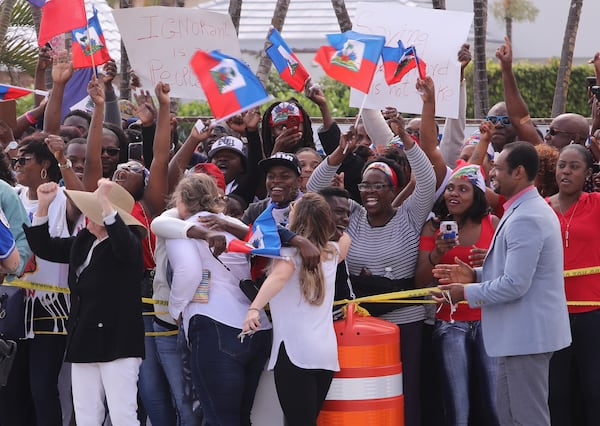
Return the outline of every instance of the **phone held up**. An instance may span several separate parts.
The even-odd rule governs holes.
[[[286,128],[289,129],[295,128],[294,134],[299,132],[300,117],[296,116],[289,116],[287,120],[287,124]]]
[[[142,161],[142,157],[143,153],[142,148],[142,142],[134,142],[129,144],[128,149],[128,156],[129,160],[131,160]]]
[[[458,234],[458,225],[456,221],[442,221],[440,224],[440,231],[443,235],[443,239],[449,239],[456,238]]]

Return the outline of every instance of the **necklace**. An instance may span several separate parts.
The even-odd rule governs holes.
[[[576,203],[572,213],[568,221],[567,221],[560,205],[560,202],[558,202],[558,209],[566,226],[565,233],[565,248],[569,248],[569,231],[570,225],[576,211],[579,202],[579,198]]]

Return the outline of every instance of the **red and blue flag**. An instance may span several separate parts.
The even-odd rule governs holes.
[[[273,63],[282,79],[288,83],[293,89],[299,92],[303,92],[306,82],[310,77],[310,75],[284,40],[279,32],[275,28],[271,28],[268,38],[272,45],[265,51]]]
[[[240,240],[232,240],[228,245],[228,251],[237,252],[265,257],[280,258],[281,242],[274,217],[272,211],[275,204],[271,203],[256,219],[252,226],[251,231],[247,237],[245,242]]]
[[[330,45],[319,47],[314,60],[319,63],[327,75],[334,79],[363,92],[368,93],[382,49],[385,43],[385,37],[378,35],[371,35],[363,34],[352,31],[347,31],[340,34],[328,34],[327,38]]]
[[[3,84],[0,84],[0,100],[7,100],[16,99],[33,93],[44,96],[48,95],[47,91],[38,90]]]
[[[72,33],[72,60],[74,68],[84,68],[93,67],[104,64],[111,59],[97,14],[97,10],[94,8],[92,17],[87,20],[87,25],[73,30]]]
[[[272,99],[267,93],[259,79],[255,76],[248,66],[238,59],[226,55],[216,50],[209,52],[198,50],[191,59],[190,64],[201,85],[214,116],[218,120],[224,120],[239,113],[262,104]]]
[[[417,68],[419,74],[419,78],[424,79],[426,76],[426,64],[417,54],[414,46],[404,47],[403,43],[399,39],[398,43],[398,47],[383,47],[382,54],[385,80],[388,85],[392,85],[400,82],[405,75],[411,70]]]
[[[87,21],[86,11],[83,0],[47,0],[43,6],[38,37],[38,45],[43,46],[51,39],[55,36],[86,25]]]

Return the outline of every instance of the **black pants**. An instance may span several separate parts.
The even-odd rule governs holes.
[[[279,349],[277,361],[274,370],[275,383],[278,396],[288,426],[316,426],[316,421],[330,386],[333,376],[333,371],[318,369],[303,369],[296,366],[291,362],[282,343]]]

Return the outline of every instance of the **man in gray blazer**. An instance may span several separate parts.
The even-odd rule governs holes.
[[[456,303],[465,299],[472,308],[481,307],[484,344],[489,356],[498,357],[497,392],[496,396],[500,425],[551,425],[548,404],[548,378],[549,362],[553,352],[569,345],[571,340],[563,277],[563,248],[560,227],[556,215],[532,185],[538,169],[538,156],[532,145],[526,142],[515,142],[506,145],[497,158],[490,174],[495,191],[506,197],[505,212],[498,226],[482,267],[473,269],[458,259],[454,265],[437,265],[432,272],[441,284],[440,291],[434,293],[434,298],[441,302]]]

